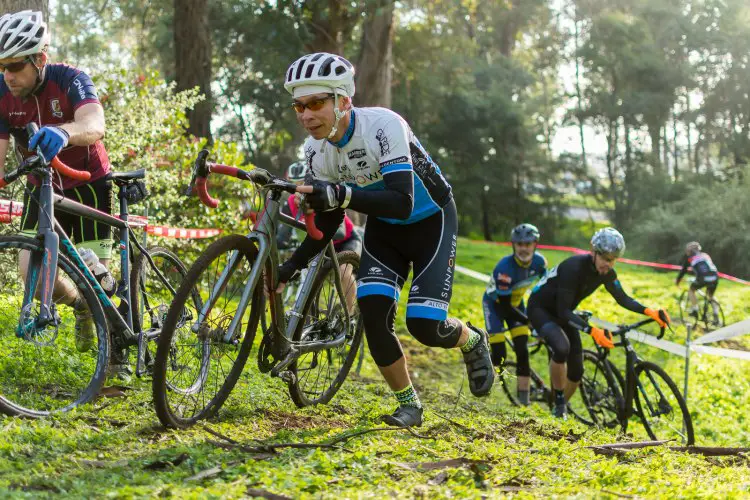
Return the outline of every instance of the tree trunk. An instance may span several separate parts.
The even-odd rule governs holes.
[[[678,140],[677,115],[674,107],[672,111],[673,129],[673,156],[674,162],[673,171],[674,179],[676,182],[679,178],[679,155]]]
[[[49,0],[0,0],[0,15],[7,13],[17,12],[25,10],[40,11],[42,12],[44,21],[49,24]]]
[[[661,170],[660,150],[661,142],[661,126],[657,124],[649,124],[647,127],[651,142],[651,163],[653,170],[654,175]]]
[[[491,231],[490,230],[488,210],[487,201],[487,190],[482,189],[481,194],[482,221],[483,232],[485,241],[492,241]]]
[[[212,70],[211,65],[211,50],[210,29],[208,17],[209,11],[208,0],[174,0],[175,79],[177,84],[177,90],[183,90],[198,87],[201,94],[205,95],[205,100],[197,104],[194,109],[188,111],[189,126],[188,132],[198,137],[206,137],[211,139],[210,126],[213,106],[210,87]]]
[[[576,8],[574,16],[574,24],[575,76],[575,86],[577,102],[577,108],[578,114],[577,118],[581,149],[581,157],[584,169],[587,173],[588,170],[584,136],[584,122],[582,116],[583,116],[582,97],[580,82],[580,64],[578,54],[579,48],[580,34],[578,26],[578,12]],[[575,9],[575,3],[573,8]]]
[[[365,20],[363,25],[359,56],[356,66],[356,83],[357,89],[356,100],[357,106],[372,106],[391,107],[392,53],[392,45],[394,29],[394,16],[395,0],[378,0],[368,2]]]
[[[691,136],[692,130],[690,118],[690,113],[691,109],[690,104],[690,98],[689,93],[686,88],[685,99],[686,97],[685,111],[685,115],[687,119],[685,121],[687,137],[687,149],[686,153],[687,169],[685,170],[690,171],[692,168],[692,138]]]
[[[349,3],[343,0],[306,0],[302,8],[304,15],[304,27],[309,34],[305,49],[309,52],[326,52],[343,55],[344,45],[349,38],[360,17],[361,7],[351,7]]]

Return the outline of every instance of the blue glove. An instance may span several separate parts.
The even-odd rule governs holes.
[[[64,129],[53,126],[44,126],[29,140],[29,150],[35,151],[38,147],[45,161],[49,163],[54,157],[58,155],[63,148],[67,146],[69,139],[69,134]]]

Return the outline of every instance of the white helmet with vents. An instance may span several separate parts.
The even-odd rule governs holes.
[[[3,15],[0,19],[0,59],[23,57],[32,55],[42,52],[49,43],[50,38],[47,25],[43,20],[41,12],[28,10],[24,10],[16,13]]]
[[[355,71],[353,65],[346,59],[339,55],[321,52],[303,56],[294,62],[287,71],[284,86],[287,91],[295,98],[318,93],[333,92],[338,95],[353,97],[355,93],[354,75]]]

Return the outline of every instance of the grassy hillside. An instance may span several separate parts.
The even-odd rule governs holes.
[[[511,408],[498,385],[487,399],[477,400],[469,394],[459,353],[425,348],[408,337],[400,320],[398,325],[416,384],[427,409],[425,424],[415,436],[405,431],[372,432],[341,442],[339,448],[284,448],[272,453],[248,450],[214,435],[220,433],[247,447],[265,443],[323,443],[357,431],[380,427],[378,417],[393,410],[394,402],[371,361],[366,361],[361,376],[352,376],[330,406],[295,409],[281,381],[259,374],[251,357],[241,382],[217,419],[184,432],[161,429],[151,407],[149,381],[135,382],[125,397],[104,400],[66,417],[39,421],[4,418],[0,420],[0,496],[35,497],[59,493],[76,497],[108,495],[118,497],[173,496],[193,498],[251,496],[269,492],[290,497],[342,498],[427,497],[571,496],[744,496],[750,487],[750,472],[744,459],[710,459],[652,448],[617,456],[598,455],[588,446],[622,440],[646,438],[641,425],[633,421],[629,437],[586,427],[573,420],[557,421],[541,406],[523,409]],[[689,405],[695,421],[698,445],[750,446],[750,423],[747,419],[750,363],[705,356],[693,358]],[[674,308],[677,289],[672,283],[674,275],[623,265],[617,268],[626,289],[646,304]],[[459,274],[456,280],[452,313],[483,325],[480,302],[485,283]],[[458,263],[488,274],[507,247],[460,241]],[[717,295],[727,307],[728,321],[746,318],[750,288],[723,282]],[[619,308],[606,293],[598,292],[583,305],[604,319],[627,322],[638,317]],[[662,365],[682,385],[683,360],[640,345],[639,354]],[[550,252],[545,255],[554,264],[568,255]],[[534,365],[543,370],[544,359],[537,354]]]

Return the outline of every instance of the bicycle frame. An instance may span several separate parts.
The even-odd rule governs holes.
[[[615,343],[615,347],[621,346],[625,349],[626,355],[625,390],[625,394],[620,395],[618,399],[618,410],[623,420],[629,420],[633,415],[635,411],[634,404],[637,389],[644,399],[644,404],[651,406],[651,402],[647,398],[642,385],[635,377],[635,370],[637,366],[641,361],[629,339],[625,334],[653,321],[652,319],[647,319],[614,331],[612,335],[618,335],[622,338],[619,342]],[[597,346],[598,351],[600,356],[606,357],[608,352]],[[604,364],[606,370],[612,370],[608,363]],[[661,392],[660,386],[654,384],[658,391]]]
[[[173,294],[174,290],[156,266],[148,253],[135,237],[131,238],[131,231],[128,221],[128,203],[121,186],[118,196],[120,208],[120,219],[77,202],[67,199],[53,191],[49,169],[39,169],[33,173],[42,180],[39,201],[39,221],[37,237],[43,241],[44,248],[43,255],[31,251],[27,273],[22,311],[30,310],[37,284],[36,273],[40,270],[41,284],[41,311],[35,323],[36,328],[43,328],[57,321],[52,306],[52,296],[59,249],[76,265],[97,295],[107,317],[116,329],[118,336],[112,336],[126,345],[138,344],[138,357],[140,361],[144,333],[139,325],[138,331],[134,332],[129,290],[131,242],[144,254],[153,268]],[[108,225],[118,230],[121,266],[121,276],[115,295],[126,305],[124,317],[101,287],[91,271],[81,258],[70,239],[54,217],[54,213],[57,208],[64,212],[94,220]]]
[[[265,268],[271,283],[276,283],[279,260],[276,239],[277,225],[278,221],[304,231],[304,224],[280,212],[280,191],[276,189],[269,189],[261,216],[253,229],[247,236],[258,248],[258,254],[242,293],[234,316],[222,339],[226,343],[232,343],[253,293],[260,280]],[[272,370],[272,375],[277,376],[301,354],[337,347],[345,342],[345,335],[331,341],[306,343],[302,346],[293,345],[290,340],[304,316],[299,313],[310,296],[313,284],[326,257],[331,259],[336,280],[337,293],[344,297],[338,262],[332,241],[328,241],[326,248],[311,261],[307,275],[297,295],[294,308],[290,312],[288,322],[284,314],[283,299],[281,293],[274,293],[270,300],[271,318],[272,324],[278,327],[273,332],[282,332],[283,344],[289,347],[289,352]],[[191,329],[194,333],[198,333],[201,325],[215,304],[218,297],[227,285],[227,279],[240,260],[239,255],[235,252],[223,270]],[[349,319],[349,312],[345,310],[347,322]]]

